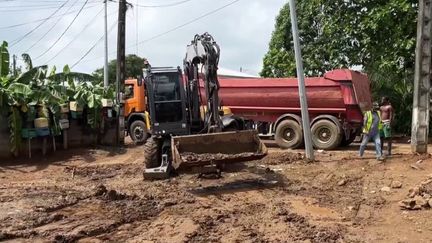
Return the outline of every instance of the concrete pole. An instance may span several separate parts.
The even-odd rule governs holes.
[[[304,138],[306,153],[306,159],[313,161],[314,159],[314,154],[311,137],[310,122],[309,118],[307,101],[306,94],[305,82],[302,57],[299,37],[296,10],[296,5],[295,0],[289,0],[290,11],[292,31],[294,45],[297,73],[299,92],[300,103],[301,107],[302,125],[304,134]]]
[[[138,3],[139,3],[138,1],[140,0],[136,0],[136,55],[139,56],[139,44],[138,46],[139,40],[139,21],[140,23],[139,14],[139,8]]]
[[[417,27],[417,38],[415,66],[414,87],[414,94],[412,120],[411,144],[412,152],[419,153],[427,153],[429,125],[430,101],[431,63],[431,40],[432,24],[431,20],[432,14],[432,8],[430,0],[420,0],[419,3],[418,22]]]
[[[107,21],[107,16],[108,0],[106,0],[104,1],[105,7],[104,19],[105,43],[104,42],[105,46],[104,69],[104,87],[108,87],[109,83],[108,70],[108,34],[107,25],[108,19]]]

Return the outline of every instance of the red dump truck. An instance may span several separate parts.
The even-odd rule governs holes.
[[[298,89],[298,82],[296,78],[219,78],[220,90],[219,94],[222,105],[229,107],[234,115],[244,118],[255,126],[263,136],[272,136],[281,148],[297,148],[303,145],[303,137]],[[341,69],[328,72],[322,77],[306,78],[306,88],[309,114],[311,122],[312,138],[315,149],[332,149],[352,143],[356,136],[360,133],[362,124],[362,110],[371,107],[370,82],[365,74],[345,69]]]

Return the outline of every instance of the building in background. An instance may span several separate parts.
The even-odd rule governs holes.
[[[242,72],[232,70],[224,68],[219,68],[218,71],[218,77],[221,78],[259,78],[259,76],[254,75]]]

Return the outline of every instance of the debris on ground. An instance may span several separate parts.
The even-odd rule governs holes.
[[[104,185],[100,184],[93,190],[95,191],[94,195],[97,196],[104,198],[106,200],[116,201],[117,200],[123,200],[128,197],[127,195],[120,193],[114,190],[107,190],[107,189]]]
[[[343,185],[347,184],[347,180],[345,179],[340,180],[337,184],[339,186],[345,186]]]
[[[397,189],[402,188],[402,183],[399,181],[392,181],[391,186],[390,187],[394,189]]]
[[[301,161],[305,160],[303,159],[305,158],[303,154],[294,152],[280,152],[276,153],[271,153],[262,159],[261,158],[261,163],[267,165],[274,165],[289,164]]]
[[[293,150],[283,150],[271,147],[266,158],[225,167],[220,178],[205,180],[197,178],[197,174],[183,173],[162,181],[143,181],[142,146],[127,147],[127,153],[115,154],[101,150],[89,156],[86,149],[65,151],[66,155],[58,153],[48,163],[36,161],[0,166],[0,241],[25,242],[308,242],[312,243],[363,242],[432,242],[431,209],[415,213],[407,211],[394,211],[404,192],[396,188],[408,188],[418,184],[418,176],[432,170],[431,159],[411,154],[409,145],[405,149],[406,153],[393,157],[390,163],[374,167],[367,165],[373,158],[361,160],[356,157],[357,148],[352,146],[340,151],[317,153],[317,162],[306,164],[303,154]],[[410,209],[424,209],[432,207],[432,176],[411,189],[403,204]],[[425,161],[420,165],[426,170],[422,171],[407,169],[410,164],[421,159]],[[395,150],[400,151],[402,145],[396,145]]]
[[[423,168],[417,165],[413,164],[409,166],[412,167],[410,168],[417,170],[423,170]]]
[[[430,176],[428,179],[413,187],[409,189],[408,198],[405,199],[400,202],[399,205],[401,209],[416,210],[431,208],[431,206],[429,203],[430,199],[431,201],[432,189],[432,179]]]
[[[385,186],[380,189],[382,192],[390,192],[391,190],[391,188],[387,186]]]

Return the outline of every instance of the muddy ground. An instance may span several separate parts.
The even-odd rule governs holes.
[[[221,178],[217,179],[198,178],[197,174],[182,174],[169,180],[155,181],[142,181],[143,160],[142,147],[131,146],[121,150],[102,148],[71,150],[44,158],[0,162],[0,240],[15,242],[219,242],[432,242],[432,209],[412,211],[401,210],[398,203],[407,196],[410,188],[425,180],[432,172],[432,159],[428,156],[410,155],[408,145],[396,144],[395,155],[383,163],[378,163],[370,151],[363,160],[356,156],[357,145],[343,150],[317,153],[317,162],[309,163],[303,161],[301,151],[284,151],[271,147],[268,156],[261,160],[227,167]],[[401,184],[401,188],[391,188],[395,181]]]

